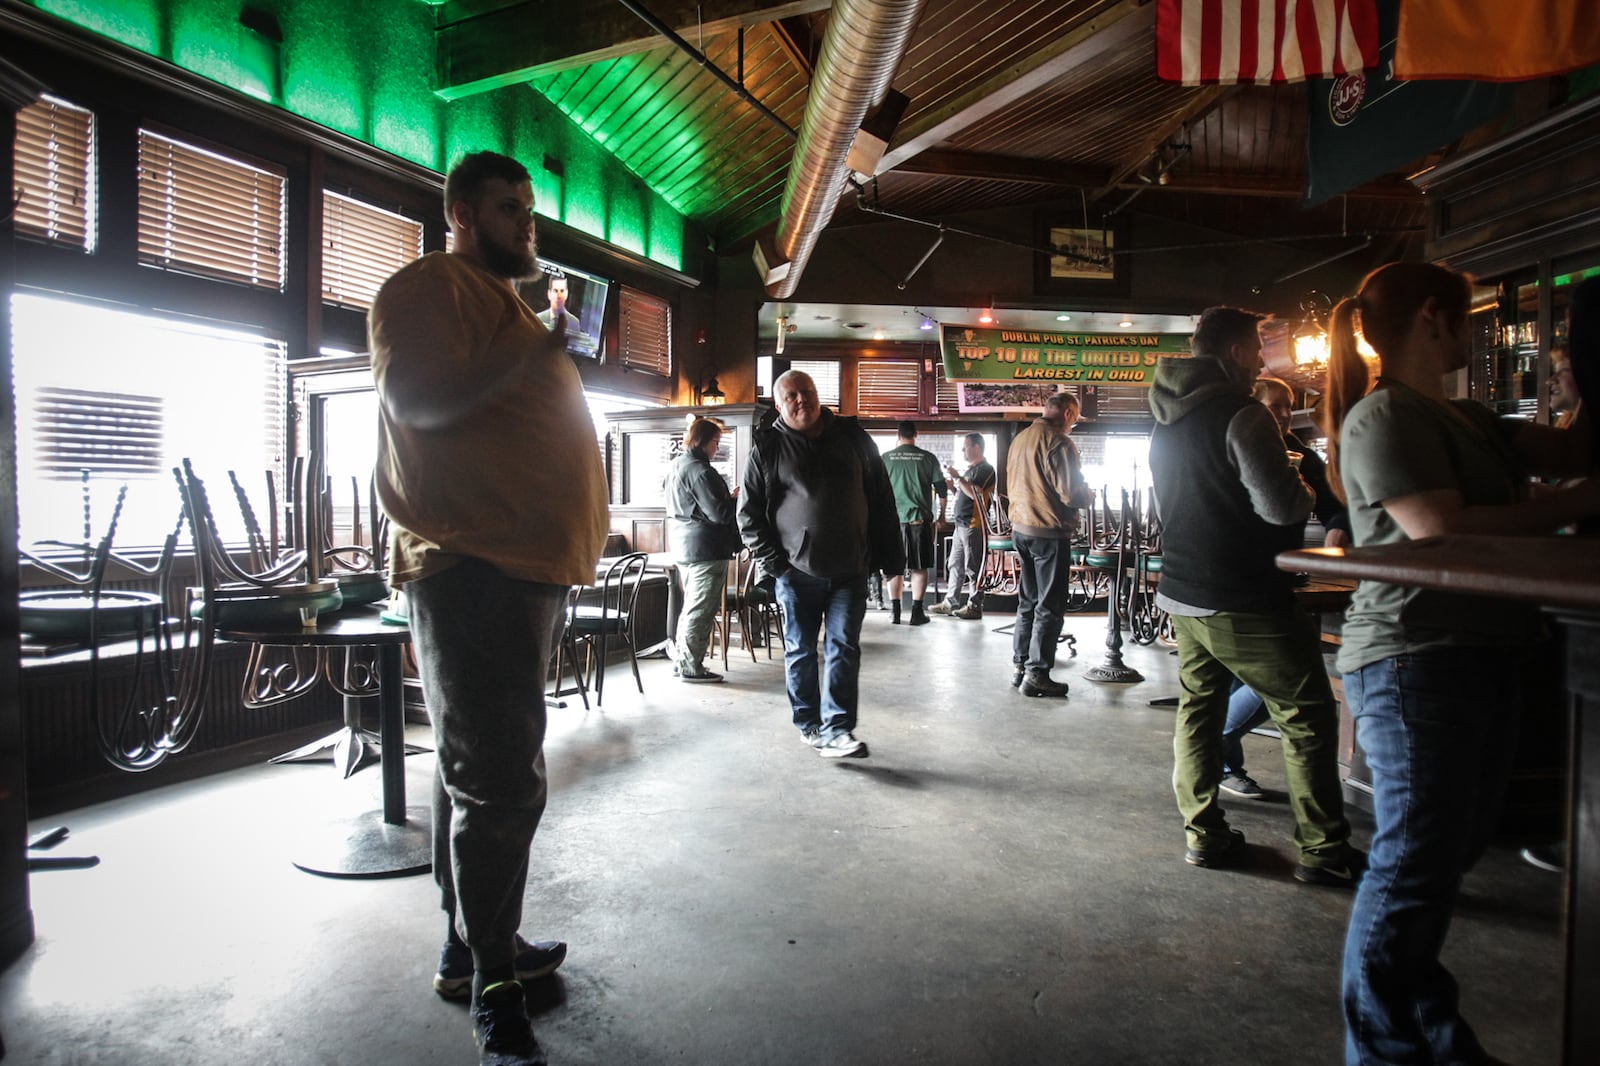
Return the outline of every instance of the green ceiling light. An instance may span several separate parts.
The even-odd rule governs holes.
[[[425,128],[411,121],[408,114],[384,111],[374,117],[372,142],[376,147],[429,169],[440,169],[439,142],[432,128]]]
[[[602,161],[611,158],[604,153],[592,149],[575,151],[563,161],[566,170],[562,221],[574,228],[602,240],[606,239],[609,206],[608,184]]]
[[[486,106],[487,96],[478,96],[444,105],[442,111],[445,129],[444,138],[446,169],[466,154],[485,149],[507,151],[495,120],[495,114]]]
[[[101,0],[34,0],[35,7],[73,24],[129,46],[146,54],[155,55],[161,39],[162,5],[152,0],[123,0],[116,2]]]
[[[285,101],[288,109],[306,119],[327,127],[360,138],[366,131],[366,114],[354,90],[320,79],[297,83],[292,80],[285,87]]]
[[[284,36],[275,14],[262,8],[248,5],[240,11],[236,33],[239,73],[238,88],[250,95],[269,103],[277,103],[281,98],[281,55]]]
[[[674,269],[682,270],[683,232],[682,216],[658,202],[652,206],[648,221],[649,230],[646,254],[652,260]]]
[[[643,255],[647,246],[645,226],[646,206],[645,201],[651,195],[642,188],[632,189],[619,188],[614,191],[610,198],[606,238],[612,244]]]

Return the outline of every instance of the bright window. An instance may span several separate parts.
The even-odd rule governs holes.
[[[11,300],[17,417],[19,542],[25,547],[51,539],[81,544],[85,539],[85,484],[88,490],[88,539],[95,543],[106,531],[120,485],[130,486],[114,542],[120,547],[159,545],[175,527],[182,504],[171,469],[189,456],[205,484],[224,538],[242,538],[244,523],[227,475],[233,469],[253,499],[257,520],[266,526],[264,472],[271,469],[284,499],[282,473],[285,373],[283,344],[267,337],[41,294],[17,293]],[[63,457],[60,448],[69,419],[82,416],[81,461]],[[123,462],[110,460],[131,445],[134,454]],[[63,397],[72,401],[63,415]]]

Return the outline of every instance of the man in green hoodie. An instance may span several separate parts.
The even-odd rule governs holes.
[[[1350,848],[1337,767],[1337,711],[1320,652],[1320,635],[1294,598],[1292,577],[1275,566],[1277,553],[1300,546],[1301,530],[1315,497],[1292,463],[1271,414],[1251,397],[1250,386],[1261,367],[1260,314],[1219,306],[1203,313],[1192,338],[1193,357],[1162,358],[1148,400],[1157,425],[1151,437],[1150,468],[1163,526],[1163,575],[1156,603],[1171,613],[1177,637],[1182,692],[1176,716],[1174,786],[1187,837],[1186,862],[1208,868],[1238,864],[1245,854],[1243,833],[1230,828],[1217,798],[1222,772],[1222,734],[1233,676],[1261,694],[1280,732],[1299,857],[1293,876],[1303,883],[1349,887],[1360,873],[1362,855]]]

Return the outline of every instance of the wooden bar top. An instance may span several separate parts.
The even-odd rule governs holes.
[[[1591,539],[1568,536],[1534,537],[1447,535],[1394,544],[1346,549],[1320,548],[1284,552],[1277,557],[1278,568],[1327,578],[1370,579],[1408,586],[1535,602],[1542,605],[1600,609],[1600,545]]]

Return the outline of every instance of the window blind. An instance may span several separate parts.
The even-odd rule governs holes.
[[[823,405],[837,411],[841,400],[841,376],[840,363],[828,360],[792,360],[789,365],[789,369],[805,373],[812,378],[818,393],[819,402]]]
[[[252,287],[282,291],[284,284],[284,175],[141,129],[139,133],[138,230],[138,258],[141,263],[189,274],[244,283]]]
[[[421,222],[330,191],[324,190],[323,206],[322,300],[327,303],[364,310],[370,307],[379,287],[395,271],[421,256],[423,244],[423,227]]]
[[[936,408],[936,413],[953,414],[959,412],[959,383],[949,381],[946,376],[944,365],[942,359],[935,363],[936,381],[936,396],[935,400]]]
[[[82,473],[126,479],[151,478],[162,474],[164,407],[162,397],[93,391],[61,387],[43,387],[35,393],[31,430],[37,443],[34,474],[50,480],[78,480]]]
[[[620,357],[623,368],[641,370],[664,376],[671,376],[671,310],[668,301],[622,286],[619,308]]]
[[[14,218],[16,234],[86,251],[93,251],[95,230],[94,129],[92,112],[47,96],[18,111],[14,147],[14,180],[18,202]]]
[[[919,362],[875,360],[862,360],[858,365],[858,388],[857,413],[860,417],[917,415],[921,413],[921,368]]]

